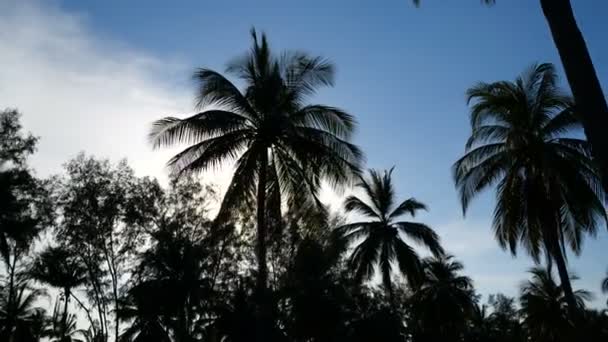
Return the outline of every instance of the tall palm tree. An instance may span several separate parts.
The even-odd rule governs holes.
[[[580,127],[571,99],[558,90],[556,73],[552,64],[540,64],[533,67],[513,82],[480,83],[467,91],[471,109],[471,121],[472,133],[465,146],[465,155],[453,165],[454,177],[465,214],[471,198],[493,185],[497,186],[497,201],[494,213],[493,227],[500,246],[515,254],[518,245],[523,246],[536,262],[544,254],[550,263],[556,263],[567,300],[574,309],[576,303],[569,279],[566,262],[566,250],[569,246],[576,254],[580,253],[584,234],[596,235],[599,221],[606,221],[602,188],[598,169],[591,158],[590,145],[584,140],[577,137],[572,131]]]
[[[475,295],[472,280],[468,277],[460,274],[465,267],[450,255],[442,255],[442,256],[424,259],[423,263],[424,273],[424,279],[420,287],[413,294],[411,298],[412,315],[416,321],[414,326],[420,341],[432,340],[451,341],[459,341],[465,331],[468,319],[475,310]]]
[[[520,297],[521,309],[524,319],[524,325],[528,333],[531,340],[546,342],[570,341],[574,332],[574,324],[569,315],[569,304],[567,300],[563,286],[556,284],[550,271],[537,267],[530,270],[532,275],[532,279],[523,284]],[[590,299],[590,293],[584,290],[578,290],[574,292],[576,304],[579,309],[584,309],[584,301]]]
[[[69,337],[70,327],[68,320],[70,316],[68,311],[68,307],[73,289],[83,284],[86,280],[86,268],[72,252],[60,247],[49,247],[43,250],[34,262],[29,273],[32,278],[44,284],[62,290],[64,307],[61,312],[62,318],[61,320],[64,334],[63,336]]]
[[[193,77],[198,82],[197,107],[201,112],[184,119],[169,117],[156,121],[150,135],[154,148],[185,143],[191,145],[170,159],[169,165],[178,172],[196,172],[219,166],[222,162],[236,159],[236,168],[230,185],[227,190],[218,216],[220,220],[230,216],[238,204],[255,202],[257,206],[257,243],[256,250],[258,267],[257,287],[263,293],[267,285],[267,220],[269,213],[267,205],[271,198],[281,204],[280,196],[286,196],[288,205],[318,204],[316,197],[323,177],[335,185],[351,180],[353,172],[359,169],[362,153],[357,147],[349,142],[355,127],[355,120],[351,115],[335,107],[307,103],[320,87],[333,85],[334,66],[322,57],[313,57],[301,52],[286,52],[278,56],[274,56],[264,33],[260,37],[252,30],[253,45],[249,53],[229,63],[226,72],[234,75],[244,83],[242,91],[218,71],[199,69]]]
[[[396,262],[401,273],[405,275],[411,286],[417,286],[421,277],[421,270],[420,258],[416,252],[402,237],[402,235],[429,249],[436,256],[443,254],[439,236],[431,228],[424,224],[410,221],[398,221],[405,213],[414,217],[419,210],[426,210],[426,206],[414,198],[410,198],[398,204],[395,201],[395,190],[392,181],[392,169],[380,173],[374,170],[369,170],[369,179],[362,178],[356,186],[364,191],[367,201],[353,195],[346,198],[344,205],[346,213],[355,213],[363,215],[370,220],[351,223],[336,228],[349,245],[357,244],[350,256],[350,264],[355,270],[355,279],[360,282],[371,279],[377,266],[379,266],[383,285],[392,302],[393,288],[391,278],[393,271],[393,264]]]
[[[567,77],[574,99],[577,104],[586,136],[593,148],[592,152],[599,165],[604,191],[608,192],[608,137],[604,132],[603,128],[608,126],[608,105],[584,38],[575,18],[570,0],[539,0],[542,10],[549,27]],[[494,4],[496,0],[481,0],[486,4]],[[413,0],[414,4],[419,5],[421,0]]]

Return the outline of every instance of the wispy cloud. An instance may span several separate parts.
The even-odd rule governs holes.
[[[26,128],[41,137],[38,152],[33,159],[33,166],[43,175],[58,172],[62,163],[82,151],[114,159],[127,157],[139,174],[164,175],[163,167],[169,152],[161,153],[152,151],[146,140],[147,131],[152,121],[165,115],[184,113],[192,109],[191,92],[184,88],[189,70],[179,63],[162,61],[148,53],[137,50],[119,42],[97,36],[89,30],[85,17],[62,11],[48,2],[10,1],[0,3],[0,66],[0,106],[18,108],[22,113]],[[173,75],[183,75],[182,79],[176,79]]]

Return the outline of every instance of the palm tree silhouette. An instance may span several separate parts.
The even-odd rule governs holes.
[[[563,286],[556,284],[550,271],[539,267],[531,268],[532,279],[523,284],[520,297],[521,309],[524,319],[523,323],[532,341],[570,341],[573,336],[574,323],[571,318],[569,312],[569,305]],[[577,308],[582,310],[585,306],[584,301],[590,299],[591,295],[588,291],[582,290],[573,291]]]
[[[5,341],[11,341],[19,336],[26,336],[31,335],[29,331],[30,323],[34,318],[39,316],[44,310],[36,306],[37,301],[47,293],[43,290],[37,289],[32,289],[26,281],[21,280],[14,286],[13,291],[3,291],[0,295],[0,340]]]
[[[323,177],[335,185],[351,180],[353,171],[359,170],[362,153],[357,147],[349,142],[355,127],[355,119],[346,112],[330,106],[306,104],[319,87],[333,85],[334,66],[321,57],[313,57],[301,52],[285,52],[279,57],[273,55],[265,35],[258,36],[252,29],[253,45],[249,53],[229,63],[226,72],[237,76],[245,85],[242,91],[224,76],[214,70],[200,69],[193,75],[199,86],[197,106],[202,112],[185,119],[168,117],[155,122],[150,135],[154,148],[184,143],[192,145],[170,159],[169,165],[178,172],[196,172],[219,166],[224,161],[236,159],[236,167],[231,183],[226,192],[217,218],[221,220],[231,216],[237,207],[243,203],[257,203],[257,291],[265,292],[267,284],[267,200],[286,195],[288,205],[317,203],[316,195]]]
[[[460,274],[464,268],[463,264],[453,259],[452,255],[442,255],[438,257],[428,258],[423,260],[424,279],[421,285],[413,294],[411,300],[412,315],[417,319],[416,328],[420,332],[421,341],[430,340],[455,341],[460,340],[465,331],[467,324],[467,320],[475,311],[475,297],[473,285],[471,278]]]
[[[52,287],[62,290],[63,299],[64,305],[62,313],[62,317],[64,336],[69,337],[68,333],[70,328],[68,322],[69,317],[68,306],[73,289],[83,284],[86,279],[86,269],[74,254],[62,247],[48,247],[35,259],[29,274],[33,279]]]
[[[383,285],[391,301],[393,297],[393,289],[391,277],[393,270],[393,264],[396,262],[400,271],[407,279],[411,286],[417,286],[421,278],[421,271],[420,258],[414,249],[404,241],[402,235],[427,248],[435,255],[441,255],[443,252],[438,235],[431,228],[424,224],[410,221],[397,221],[401,216],[408,214],[414,217],[419,210],[426,210],[426,206],[414,198],[410,198],[396,205],[395,200],[395,191],[392,181],[392,169],[381,174],[374,170],[369,170],[369,179],[362,178],[356,186],[364,191],[368,201],[363,200],[356,196],[352,195],[346,198],[344,205],[347,213],[358,213],[370,219],[369,221],[360,221],[347,224],[337,228],[338,234],[342,236],[349,245],[357,244],[350,256],[350,264],[355,270],[355,279],[359,282],[371,279],[374,274],[375,267],[379,266]]]
[[[493,185],[497,184],[497,197],[493,225],[496,238],[501,246],[515,254],[518,245],[522,245],[537,262],[543,251],[549,263],[556,262],[566,298],[573,309],[576,305],[567,270],[565,250],[569,246],[576,254],[580,253],[584,234],[596,235],[599,219],[606,221],[600,175],[595,163],[591,159],[590,145],[569,132],[580,127],[571,99],[558,90],[556,71],[551,64],[534,65],[514,82],[481,83],[467,90],[469,101],[473,103],[471,110],[471,121],[472,133],[466,144],[465,155],[454,164],[453,169],[455,182],[460,194],[463,212],[467,210],[470,200],[480,192]]]
[[[582,33],[578,26],[570,0],[540,0],[540,4],[552,35],[553,40],[558,51],[572,93],[581,114],[581,119],[587,139],[593,147],[592,151],[599,165],[603,183],[604,191],[608,192],[608,138],[605,134],[604,128],[608,123],[608,104],[586,43]],[[497,0],[482,0],[482,2],[489,5],[494,4]],[[412,0],[417,7],[421,0]]]
[[[49,327],[44,331],[44,335],[50,338],[50,342],[78,342],[81,341],[73,336],[82,335],[81,331],[77,329],[77,316],[73,314],[66,314],[65,307],[63,312],[59,301],[57,301],[54,308],[53,313],[49,321]]]

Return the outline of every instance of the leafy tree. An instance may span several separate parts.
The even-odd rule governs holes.
[[[464,213],[468,209],[469,201],[480,192],[493,185],[497,185],[493,226],[499,245],[515,254],[518,245],[523,246],[536,262],[544,252],[548,262],[556,262],[566,298],[572,307],[576,307],[576,300],[571,287],[566,262],[566,247],[572,249],[576,254],[580,253],[584,235],[596,235],[600,220],[606,222],[604,206],[604,196],[597,167],[591,158],[590,145],[584,140],[578,138],[571,132],[578,127],[577,113],[570,99],[559,90],[555,70],[551,64],[535,65],[513,82],[480,83],[468,90],[469,100],[472,104],[470,113],[472,132],[465,146],[465,155],[454,164],[453,170]]]
[[[28,298],[37,296],[38,292],[26,290],[26,277],[24,277],[24,258],[28,253],[33,242],[43,229],[52,223],[52,206],[49,201],[46,184],[33,176],[27,166],[27,158],[34,152],[37,139],[30,134],[24,134],[19,120],[20,114],[15,110],[0,111],[0,257],[3,263],[5,273],[5,277],[0,277],[0,287],[2,299],[0,306],[2,321],[0,332],[3,341],[13,338],[32,338],[24,335],[28,330],[27,326],[29,314],[31,314]]]
[[[313,57],[301,52],[286,52],[278,56],[273,55],[265,35],[260,37],[252,30],[253,45],[249,53],[229,63],[226,72],[234,75],[245,83],[242,91],[222,74],[208,69],[199,69],[194,76],[199,85],[197,97],[199,113],[184,119],[169,117],[156,121],[150,135],[153,145],[159,147],[184,143],[192,145],[170,159],[169,165],[179,173],[200,171],[219,166],[224,161],[237,159],[232,181],[224,197],[219,216],[220,221],[231,215],[236,207],[244,203],[257,203],[257,286],[259,292],[265,292],[268,273],[267,267],[268,217],[281,217],[266,208],[280,209],[280,206],[269,206],[269,202],[282,203],[284,196],[289,206],[317,204],[316,196],[323,178],[337,184],[350,180],[352,173],[358,169],[362,154],[358,148],[349,142],[355,126],[355,118],[338,108],[307,103],[319,87],[333,85],[334,66],[321,57]]]
[[[120,312],[123,319],[129,322],[130,326],[122,335],[123,339],[130,341],[147,340],[153,337],[161,341],[170,337],[176,341],[190,341],[202,338],[206,329],[217,316],[217,308],[237,286],[240,259],[238,235],[232,225],[215,225],[208,218],[208,207],[215,194],[213,189],[203,186],[194,178],[183,178],[172,180],[170,189],[160,196],[158,215],[154,220],[154,224],[147,232],[149,236],[148,248],[140,253],[138,257],[139,262],[133,277],[131,287]],[[152,302],[148,301],[151,297],[156,299]]]
[[[476,301],[472,280],[468,277],[460,274],[464,267],[450,255],[444,255],[433,258],[426,258],[423,263],[424,273],[424,279],[422,284],[412,295],[410,299],[411,303],[412,316],[414,320],[412,326],[414,341],[459,341],[464,335],[466,331],[468,318],[474,313]]]
[[[347,213],[359,213],[372,220],[349,223],[338,228],[338,233],[350,244],[357,244],[350,256],[350,263],[355,271],[355,278],[358,282],[371,279],[374,274],[375,267],[379,266],[382,277],[382,283],[390,299],[393,295],[393,289],[391,277],[393,270],[393,264],[397,263],[399,271],[407,277],[410,285],[415,286],[419,284],[422,272],[418,253],[402,239],[403,234],[415,242],[428,248],[436,256],[443,254],[438,235],[427,225],[420,223],[408,221],[397,221],[402,215],[409,214],[414,217],[417,211],[426,209],[425,205],[413,198],[407,199],[399,204],[395,203],[394,186],[392,182],[392,169],[381,174],[374,170],[370,170],[368,179],[362,178],[357,186],[363,190],[368,199],[367,201],[355,196],[349,196],[345,201],[344,206]]]
[[[340,280],[332,270],[336,261],[333,257],[331,250],[312,238],[306,238],[300,242],[293,262],[293,266],[289,272],[287,284],[283,289],[288,299],[288,309],[287,328],[289,336],[296,341],[334,341],[337,337],[346,335],[346,327],[345,323],[350,317],[348,310],[350,297]]]
[[[556,284],[550,271],[537,267],[530,270],[533,278],[522,285],[520,301],[521,303],[521,309],[524,319],[524,326],[531,340],[542,342],[547,342],[570,341],[575,337],[574,332],[574,323],[568,309],[569,304],[563,286]],[[575,301],[577,308],[583,309],[585,300],[589,300],[592,296],[588,291],[582,290],[574,291]]]
[[[490,295],[488,302],[493,310],[490,316],[493,327],[493,341],[502,341],[506,342],[523,341],[525,340],[525,335],[521,323],[521,318],[515,303],[515,299],[502,294]]]
[[[171,340],[163,318],[164,312],[163,307],[166,303],[161,302],[158,296],[169,289],[155,288],[155,283],[150,282],[139,284],[131,289],[130,288],[127,298],[125,298],[119,310],[119,317],[129,323],[128,328],[120,335],[120,342],[170,342]],[[150,299],[155,297],[155,301]]]
[[[117,312],[120,298],[120,289],[129,273],[127,268],[141,244],[145,242],[143,235],[156,213],[156,201],[160,191],[157,182],[144,178],[137,178],[125,161],[115,166],[106,160],[98,160],[81,155],[66,164],[66,176],[59,180],[58,200],[62,219],[57,223],[55,235],[61,248],[67,250],[78,258],[86,270],[86,286],[89,298],[96,312],[101,335],[104,342],[108,339],[110,327],[114,326],[114,336],[119,336],[120,322]],[[113,315],[113,324],[109,316]]]

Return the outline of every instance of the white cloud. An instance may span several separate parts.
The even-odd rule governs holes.
[[[0,66],[0,107],[16,107],[23,113],[23,121],[26,128],[41,138],[38,152],[31,162],[41,175],[59,172],[61,164],[81,151],[113,159],[126,157],[139,174],[164,175],[164,164],[170,152],[153,152],[145,139],[151,121],[166,115],[189,112],[192,107],[191,92],[174,84],[185,83],[189,70],[179,63],[162,61],[147,53],[133,49],[123,44],[98,37],[89,30],[83,17],[63,12],[55,7],[27,1],[10,1],[0,4]],[[183,79],[176,79],[171,75],[184,75]]]

